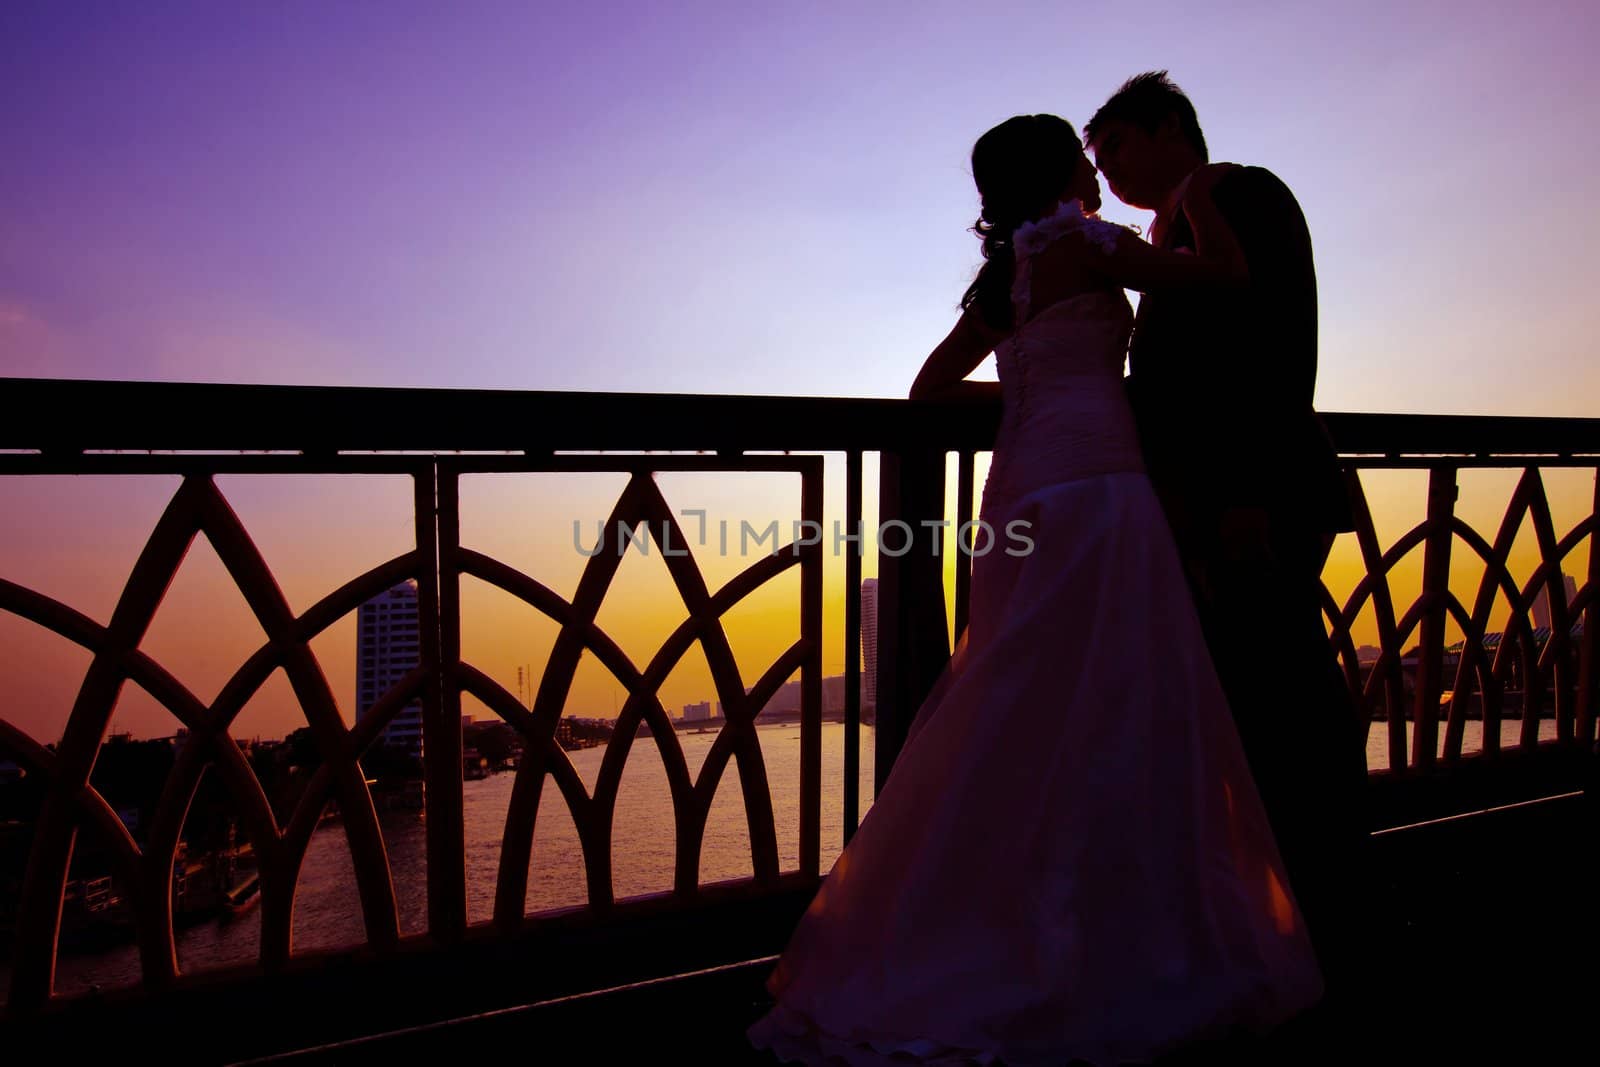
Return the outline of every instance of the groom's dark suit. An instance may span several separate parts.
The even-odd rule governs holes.
[[[1322,622],[1319,577],[1328,539],[1353,525],[1337,458],[1312,405],[1317,361],[1317,296],[1310,238],[1302,212],[1287,186],[1263,168],[1230,171],[1215,186],[1213,197],[1239,239],[1250,269],[1250,285],[1241,291],[1153,293],[1142,297],[1130,350],[1129,390],[1148,467],[1190,572],[1206,636],[1295,891],[1332,986],[1342,975],[1359,885],[1354,883],[1365,836],[1365,765],[1359,726]],[[1242,552],[1221,533],[1226,511],[1242,508],[1266,516],[1266,554]],[[1164,248],[1194,250],[1194,233],[1180,210],[1161,239]]]

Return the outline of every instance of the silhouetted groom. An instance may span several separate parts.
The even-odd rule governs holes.
[[[1149,471],[1188,567],[1207,641],[1332,994],[1343,990],[1357,932],[1352,924],[1361,892],[1357,877],[1367,833],[1363,805],[1366,769],[1360,727],[1325,630],[1320,604],[1320,573],[1334,534],[1353,526],[1337,457],[1312,406],[1317,360],[1316,287],[1310,236],[1291,190],[1266,169],[1242,166],[1221,178],[1212,195],[1246,253],[1251,284],[1235,292],[1146,294],[1141,300],[1130,348],[1129,390]],[[1132,77],[1090,120],[1083,133],[1113,193],[1131,206],[1156,212],[1149,236],[1159,248],[1194,250],[1194,235],[1180,207],[1190,174],[1209,159],[1193,105],[1162,71]]]

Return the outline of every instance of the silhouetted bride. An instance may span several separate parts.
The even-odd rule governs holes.
[[[995,531],[1026,520],[1033,551],[1011,556],[999,546],[974,560],[970,622],[949,665],[915,718],[889,781],[813,900],[767,984],[777,1003],[749,1032],[753,1044],[808,1063],[1001,1062],[1009,1065],[1143,1062],[1197,1040],[1270,1027],[1298,1013],[1321,996],[1322,980],[1208,653],[1163,510],[1145,474],[1120,376],[1133,317],[1123,289],[1237,285],[1246,278],[1239,246],[1209,197],[1221,166],[1197,172],[1183,201],[1198,238],[1199,256],[1165,252],[1098,218],[1098,179],[1069,123],[1050,115],[1016,117],[985,133],[972,152],[986,262],[963,301],[964,315],[922,367],[913,398],[983,387],[960,381],[994,350],[1004,411],[979,515]]]

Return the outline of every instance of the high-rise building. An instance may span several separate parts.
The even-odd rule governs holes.
[[[1533,621],[1536,628],[1551,628],[1553,617],[1549,594],[1549,587],[1545,584],[1536,597],[1532,606]],[[1571,576],[1562,574],[1562,582],[1567,605],[1576,598],[1577,590],[1575,579]]]
[[[420,663],[420,636],[416,583],[408,581],[389,589],[362,604],[358,610],[356,712],[358,721],[386,691]],[[422,707],[420,698],[408,704],[395,715],[380,734],[380,743],[420,757],[422,749]]]
[[[862,679],[865,705],[875,708],[878,652],[878,581],[875,577],[862,580],[861,592]]]
[[[702,701],[697,703],[685,704],[682,709],[682,720],[687,721],[702,721],[711,719],[711,701]]]

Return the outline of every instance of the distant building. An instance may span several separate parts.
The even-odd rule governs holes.
[[[1369,665],[1375,663],[1381,656],[1381,647],[1369,645],[1360,645],[1356,651],[1357,662],[1361,665]]]
[[[787,683],[778,689],[763,707],[758,709],[758,713],[799,712],[801,708],[801,680],[796,680]],[[726,717],[722,700],[717,700],[717,715]]]
[[[802,705],[802,683],[799,679],[784,684],[766,704],[764,710],[776,712],[800,712]]]
[[[801,680],[794,680],[781,687],[760,711],[770,713],[785,712],[797,713],[801,710],[803,685]],[[821,711],[825,714],[837,714],[843,712],[845,705],[845,675],[824,676],[821,680]],[[684,705],[682,720],[687,721],[712,717],[712,702],[706,701],[699,704]],[[719,699],[715,704],[717,716],[724,716],[723,704]]]
[[[357,627],[357,687],[356,712],[358,721],[385,692],[420,663],[420,636],[416,583],[408,581],[383,592],[359,606]],[[422,749],[422,707],[420,698],[406,705],[390,721],[380,735],[381,743],[420,757]]]
[[[1553,616],[1548,584],[1542,588],[1531,606],[1535,628],[1553,628]],[[1563,574],[1562,579],[1566,602],[1569,606],[1577,595],[1576,583],[1573,577]]]

